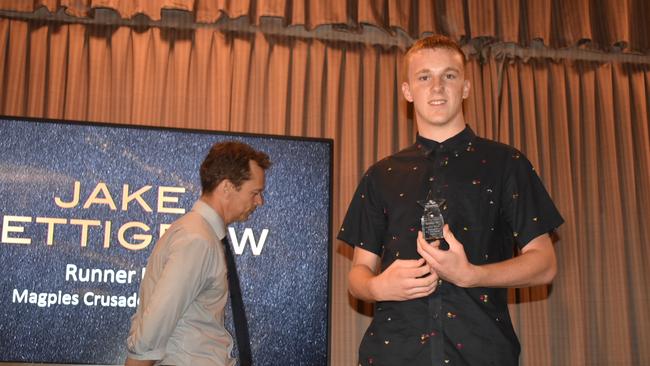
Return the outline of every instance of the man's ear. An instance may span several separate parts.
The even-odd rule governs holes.
[[[230,180],[226,179],[224,179],[219,183],[215,189],[218,192],[226,195],[233,191],[234,186]]]
[[[405,98],[408,102],[413,102],[413,97],[412,97],[409,84],[407,82],[403,82],[402,85],[401,89],[403,94]]]
[[[471,84],[469,80],[465,79],[467,80],[464,80],[463,91],[462,95],[463,99],[465,99],[469,97],[469,93],[471,88]]]

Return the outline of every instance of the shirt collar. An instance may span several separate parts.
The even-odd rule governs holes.
[[[195,203],[191,210],[196,212],[204,218],[210,225],[220,240],[224,238],[226,234],[224,221],[219,215],[211,206],[199,199]]]
[[[443,151],[446,150],[451,151],[464,149],[471,145],[476,136],[468,124],[464,130],[442,142],[438,142],[433,140],[428,139],[417,134],[416,139],[416,144],[418,148],[422,150],[425,155],[427,155],[434,151],[439,150]]]

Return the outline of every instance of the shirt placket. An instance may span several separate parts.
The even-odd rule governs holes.
[[[443,322],[444,316],[443,300],[448,289],[443,280],[439,280],[437,289],[428,299],[429,319],[428,319],[431,331],[429,335],[431,355],[431,365],[448,365],[449,361],[445,354],[444,347],[445,342],[444,337],[445,332],[444,327],[445,323]],[[434,198],[446,198],[447,182],[446,172],[449,164],[449,156],[444,145],[440,144],[429,153],[427,157],[428,163],[428,184]],[[443,204],[443,217],[444,215],[445,204]]]

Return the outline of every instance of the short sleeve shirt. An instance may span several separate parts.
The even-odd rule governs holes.
[[[461,133],[441,143],[418,136],[415,144],[374,164],[363,177],[351,202],[338,236],[339,240],[381,256],[381,271],[398,259],[419,259],[415,244],[424,207],[419,202],[429,197],[445,202],[441,205],[443,218],[459,241],[463,243],[469,262],[479,265],[503,261],[513,256],[515,247],[522,248],[534,238],[552,231],[564,222],[528,159],[513,147],[479,137],[467,126]],[[376,302],[374,317],[361,343],[358,362],[363,365],[517,365],[520,347],[509,316],[507,304],[507,288],[461,288],[442,280],[436,291],[427,297],[404,301]]]

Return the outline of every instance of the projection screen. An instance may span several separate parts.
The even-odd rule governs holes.
[[[332,140],[224,133],[189,130],[152,128],[0,117],[0,283],[0,363],[94,364],[99,365],[123,364],[126,353],[125,341],[138,298],[138,288],[148,256],[161,233],[175,220],[189,210],[200,194],[198,168],[212,143],[228,140],[242,141],[270,155],[273,164],[267,175],[265,202],[246,222],[229,227],[229,235],[235,251],[250,328],[253,357],[256,365],[324,365],[328,364],[330,228],[331,220]]]

